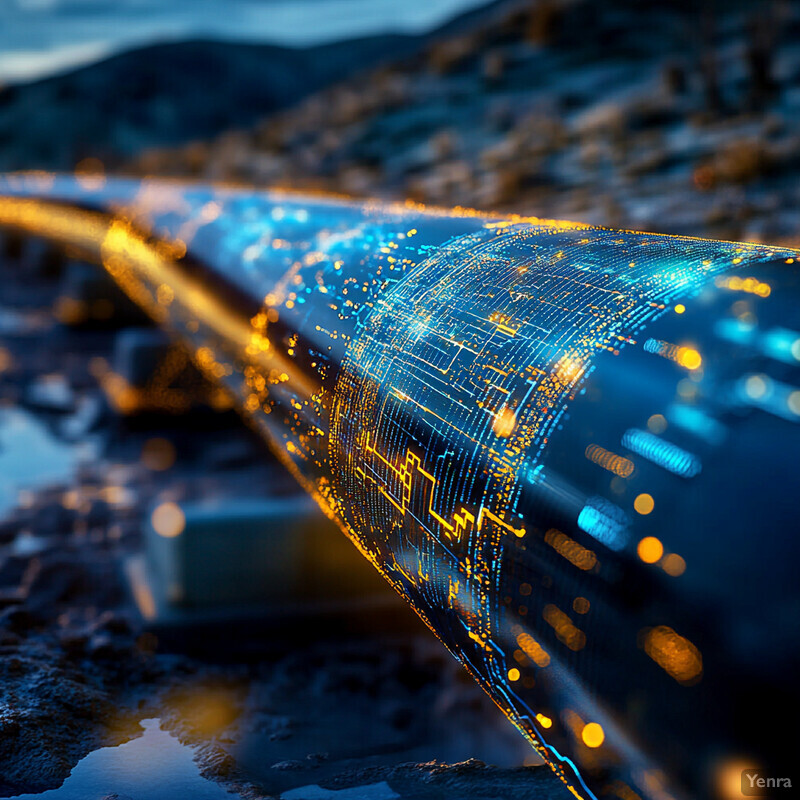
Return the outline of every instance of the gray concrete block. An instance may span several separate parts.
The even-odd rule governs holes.
[[[185,608],[205,608],[235,604],[269,603],[276,604],[338,600],[385,593],[387,587],[339,529],[326,519],[311,498],[299,494],[286,497],[181,503],[163,502],[152,508],[145,532],[147,569],[168,603]]]

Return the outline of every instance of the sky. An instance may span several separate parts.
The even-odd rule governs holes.
[[[384,32],[423,32],[470,8],[484,4],[487,0],[0,0],[0,83],[12,83],[31,80],[98,60],[120,50],[155,42],[205,38],[302,46]]]

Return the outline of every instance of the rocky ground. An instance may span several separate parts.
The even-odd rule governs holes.
[[[340,82],[259,123],[180,148],[145,152],[126,168],[136,174],[168,174],[389,198],[412,198],[423,202],[573,219],[612,226],[733,239],[797,244],[800,191],[795,177],[800,165],[799,10],[795,3],[638,3],[625,1],[551,0],[536,3],[513,1],[499,4],[479,26],[435,39],[418,54]]]

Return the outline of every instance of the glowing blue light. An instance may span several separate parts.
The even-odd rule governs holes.
[[[627,542],[627,517],[622,509],[602,497],[593,497],[588,500],[578,517],[577,523],[579,528],[614,551],[622,550]]]
[[[762,335],[761,346],[766,355],[776,360],[795,365],[800,361],[800,333],[784,328],[773,328]]]
[[[702,467],[699,458],[685,450],[650,433],[639,429],[629,429],[622,438],[623,446],[655,464],[681,477],[690,478],[700,473]]]
[[[756,333],[756,325],[746,323],[736,319],[729,318],[718,320],[714,326],[714,332],[720,338],[737,344],[744,345],[752,344],[754,342]]]
[[[669,408],[666,415],[668,420],[674,424],[714,445],[720,444],[726,436],[726,429],[724,425],[698,409],[682,404],[675,404]]]

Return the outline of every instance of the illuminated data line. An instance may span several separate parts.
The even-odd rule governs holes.
[[[489,520],[508,532],[520,538],[525,535],[525,528],[516,528],[505,520],[482,505],[477,516],[462,507],[460,512],[454,512],[452,523],[437,513],[433,507],[438,479],[423,468],[420,457],[411,451],[407,452],[405,458],[398,467],[382,455],[370,441],[370,433],[366,432],[362,447],[365,454],[373,455],[396,477],[404,488],[403,495],[400,502],[393,498],[385,487],[379,485],[379,490],[402,514],[406,513],[411,504],[413,477],[417,472],[430,484],[427,511],[446,532],[449,539],[460,541],[473,524],[477,532],[482,531],[484,519]]]
[[[702,467],[699,458],[676,445],[666,441],[651,433],[638,429],[629,429],[622,437],[623,446],[654,464],[674,474],[684,478],[690,478],[700,474]]]

